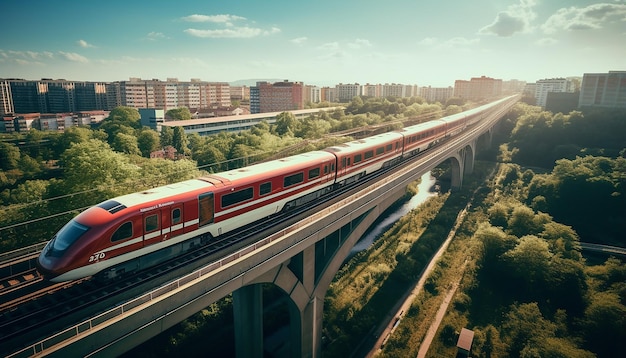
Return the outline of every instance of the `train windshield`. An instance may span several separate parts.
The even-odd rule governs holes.
[[[53,252],[59,254],[63,252],[84,234],[89,228],[79,223],[74,220],[70,220],[57,234],[56,237],[52,240],[51,245],[51,253]]]

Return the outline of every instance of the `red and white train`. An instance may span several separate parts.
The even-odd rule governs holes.
[[[151,266],[167,257],[173,257],[195,246],[204,244],[214,238],[275,214],[313,201],[342,185],[356,181],[366,175],[420,153],[448,137],[458,134],[481,119],[509,97],[474,109],[437,120],[315,151],[155,188],[110,199],[86,210],[71,220],[50,240],[38,258],[37,268],[44,277],[54,282],[69,281],[98,274],[109,278]]]

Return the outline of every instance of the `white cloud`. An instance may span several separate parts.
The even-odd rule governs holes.
[[[545,22],[541,27],[544,32],[548,34],[556,33],[561,30],[590,30],[602,28],[606,24],[615,20],[624,22],[626,19],[626,4],[597,3],[583,8],[572,7],[560,9]]]
[[[89,61],[87,58],[79,54],[75,53],[59,51],[60,54],[68,60],[73,62],[88,63]]]
[[[204,22],[219,23],[223,23],[228,26],[232,26],[233,21],[246,20],[246,18],[239,16],[227,14],[211,15],[205,15],[196,14],[180,18],[184,21],[191,22]]]
[[[81,39],[77,41],[77,43],[80,47],[87,48],[91,48],[95,47],[95,46],[82,39]]]
[[[206,30],[196,29],[192,29],[192,28],[184,30],[184,32],[192,36],[203,38],[250,38],[259,36],[266,35],[274,34],[280,32],[280,29],[274,27],[269,30],[263,30],[258,28],[244,27],[236,27],[234,28],[218,29]]]
[[[155,41],[164,39],[168,39],[169,38],[162,33],[160,32],[156,32],[152,31],[154,32],[149,32],[147,35],[147,39],[150,40]]]
[[[428,37],[423,39],[418,42],[418,45],[428,46],[433,45],[437,43],[437,38],[432,37]]]
[[[549,46],[554,44],[558,42],[557,40],[553,38],[547,37],[548,38],[543,38],[536,41],[535,43],[540,46]]]
[[[328,43],[325,43],[319,46],[318,47],[319,50],[331,51],[335,51],[340,49],[339,43],[337,42],[332,42]]]
[[[509,6],[506,11],[500,12],[492,23],[480,29],[478,34],[491,34],[503,37],[508,37],[518,32],[523,33],[532,31],[531,23],[537,16],[533,9],[536,4],[536,0],[520,0],[519,4]]]
[[[307,41],[309,39],[306,37],[300,37],[292,39],[289,41],[297,45],[300,45]]]
[[[372,45],[369,40],[363,39],[357,39],[353,42],[348,43],[348,47],[352,48],[353,49],[358,49],[364,47],[371,47]]]

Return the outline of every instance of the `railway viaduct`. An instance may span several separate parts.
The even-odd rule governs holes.
[[[262,284],[275,284],[288,295],[290,322],[290,355],[294,357],[321,357],[321,336],[324,298],[329,285],[354,245],[378,216],[405,194],[407,185],[438,165],[449,160],[452,168],[452,188],[461,187],[464,174],[472,171],[479,141],[490,143],[493,128],[514,103],[510,102],[469,130],[422,154],[419,158],[357,192],[330,203],[322,209],[318,208],[298,222],[267,237],[155,289],[99,315],[24,349],[13,356],[45,355],[62,357],[77,356],[117,356],[144,342],[233,292],[235,335],[237,357],[263,357],[263,321]]]

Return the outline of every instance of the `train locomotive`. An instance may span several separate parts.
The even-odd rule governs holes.
[[[95,275],[107,279],[152,266],[166,258],[174,257],[197,246],[203,245],[215,238],[257,221],[270,217],[274,214],[312,202],[341,186],[354,182],[371,173],[411,157],[464,130],[481,119],[494,108],[509,97],[459,114],[319,150],[197,178],[117,197],[98,204],[82,212],[62,227],[43,249],[37,261],[37,268],[44,278],[54,282],[70,281]]]

